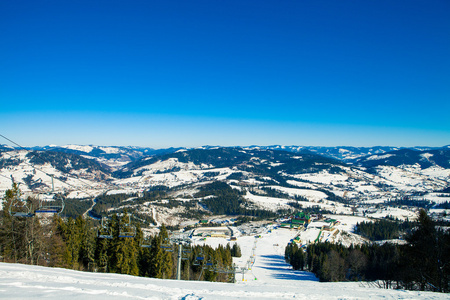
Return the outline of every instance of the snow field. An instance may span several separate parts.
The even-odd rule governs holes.
[[[438,293],[380,289],[369,283],[348,282],[332,283],[320,283],[311,273],[291,270],[290,266],[284,262],[284,248],[288,241],[296,235],[296,231],[281,229],[274,230],[271,226],[255,228],[246,228],[254,233],[259,233],[260,238],[256,238],[252,235],[240,236],[237,241],[241,248],[243,256],[234,262],[240,266],[244,266],[250,255],[255,254],[255,264],[243,275],[238,273],[236,277],[237,283],[222,283],[167,280],[116,274],[94,273],[83,272],[63,269],[15,264],[0,263],[0,299],[63,299],[67,300],[136,299],[294,299],[448,299],[448,295]],[[209,238],[204,242],[216,248],[220,244],[226,244],[229,240],[222,238]]]

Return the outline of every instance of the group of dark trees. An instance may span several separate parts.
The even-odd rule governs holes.
[[[376,243],[346,247],[342,245],[327,243],[310,244],[305,252],[294,245],[286,246],[285,259],[296,269],[306,269],[314,273],[322,281],[368,280],[381,282],[385,288],[399,288],[415,290],[424,290],[444,292],[450,292],[450,236],[450,232],[445,231],[436,225],[424,210],[420,210],[417,226],[405,237],[406,244],[402,245],[387,243],[380,245]]]
[[[366,238],[370,239],[371,241],[382,240],[395,239],[399,237],[400,225],[396,222],[381,219],[373,222],[367,221],[369,222],[364,221],[356,224],[355,232]]]
[[[309,201],[306,197],[305,197],[298,195],[290,195],[279,190],[269,187],[264,187],[260,189],[263,190],[266,194],[268,197],[281,198],[288,199],[292,199],[298,201],[310,202]]]
[[[443,209],[450,209],[450,202],[448,201],[444,202],[443,202],[437,205],[436,208]]]
[[[133,237],[118,237],[123,227],[129,225],[129,217],[114,215],[102,228],[97,221],[79,216],[75,219],[71,218],[62,219],[57,214],[47,218],[41,217],[22,217],[12,216],[9,209],[11,205],[27,205],[27,203],[17,202],[20,197],[20,191],[16,185],[10,190],[6,191],[3,203],[3,209],[0,213],[0,261],[59,267],[88,271],[118,273],[160,278],[175,278],[177,265],[178,247],[169,240],[168,232],[163,225],[158,235],[145,238],[138,224],[131,224],[136,230]],[[183,256],[181,272],[181,279],[187,279],[218,281],[232,281],[232,256],[240,256],[240,249],[236,245],[232,247],[228,244],[214,249],[208,246],[198,246],[194,247],[183,245]],[[99,227],[105,231],[108,238],[99,238]],[[204,258],[199,262],[198,257]]]
[[[31,151],[25,156],[30,159],[29,162],[34,165],[42,165],[46,163],[49,163],[57,169],[66,174],[70,174],[71,170],[77,170],[86,169],[86,173],[97,173],[100,179],[105,180],[109,172],[108,168],[101,165],[94,161],[75,154],[59,152],[51,151]]]
[[[95,198],[95,205],[92,209],[90,213],[97,217],[101,217],[105,215],[105,214],[109,209],[119,207],[121,203],[122,202],[127,199],[131,197],[137,197],[137,194],[115,194],[109,195],[107,193],[99,195]]]
[[[427,200],[422,199],[424,200],[411,199],[411,198],[407,196],[403,197],[404,198],[394,200],[386,201],[384,205],[396,207],[406,206],[413,207],[418,207],[428,209],[434,206],[435,204],[434,202]]]
[[[213,214],[220,215],[224,214],[234,216],[238,215],[251,216],[262,218],[271,218],[276,217],[276,213],[270,211],[259,209],[251,208],[251,205],[245,200],[243,196],[245,192],[233,188],[224,182],[219,181],[215,181],[201,187],[199,192],[194,195],[197,198],[202,198],[201,203],[205,205]]]
[[[304,270],[305,264],[305,254],[303,250],[304,249],[299,248],[297,244],[295,243],[291,243],[286,246],[285,251],[285,260],[292,266],[294,270]]]

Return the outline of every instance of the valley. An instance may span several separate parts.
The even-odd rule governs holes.
[[[39,150],[9,149],[5,146],[1,153],[0,186],[1,193],[10,188],[13,178],[26,197],[51,192],[53,175],[55,192],[62,193],[70,201],[68,205],[98,218],[125,211],[132,213],[136,220],[144,221],[142,226],[152,232],[163,223],[177,230],[197,224],[202,218],[209,221],[222,217],[235,218],[248,216],[252,219],[267,219],[274,220],[286,217],[298,210],[329,215],[334,217],[343,216],[361,217],[365,220],[388,218],[394,220],[414,220],[420,207],[425,206],[436,219],[446,218],[447,212],[445,204],[450,201],[450,194],[441,192],[450,186],[449,147],[422,150],[382,148],[362,149],[358,152],[353,148],[326,149],[307,147],[259,147],[228,148],[220,147],[208,147],[193,149],[174,149],[160,150],[164,154],[143,155],[156,150],[119,147],[72,146],[63,147],[49,146]],[[342,161],[329,153],[343,153],[347,155]],[[353,234],[354,228],[349,226],[343,231]],[[129,162],[118,167],[118,158]]]

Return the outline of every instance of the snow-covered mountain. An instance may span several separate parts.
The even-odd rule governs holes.
[[[296,153],[309,152],[321,155],[339,160],[346,161],[350,161],[362,157],[369,155],[380,154],[400,149],[401,148],[395,147],[384,146],[366,147],[358,147],[342,146],[332,147],[310,146],[285,146],[275,145],[273,146],[269,146],[263,147],[264,149],[279,150],[287,151]]]
[[[3,147],[0,163],[0,172],[3,176],[2,182],[12,175],[15,179],[24,183],[31,189],[38,186],[43,179],[33,174],[39,167],[54,168],[53,172],[64,181],[71,177],[93,180],[99,183],[109,179],[117,178],[116,183],[132,185],[134,181],[139,181],[139,189],[145,189],[152,185],[166,184],[170,186],[195,182],[216,177],[216,179],[235,178],[239,180],[272,183],[276,182],[286,186],[298,186],[308,182],[316,184],[340,196],[346,192],[347,197],[369,191],[373,193],[383,193],[387,189],[427,191],[439,190],[448,186],[450,165],[450,147],[427,150],[402,149],[386,152],[390,147],[356,148],[350,147],[322,148],[321,152],[334,153],[345,153],[351,149],[353,153],[344,160],[332,159],[312,152],[313,147],[290,147],[289,151],[272,150],[254,146],[245,148],[204,147],[196,149],[166,149],[157,154],[151,149],[131,147],[71,146],[48,146],[37,152],[28,152],[24,150],[11,151],[10,147]],[[347,159],[364,153],[374,153],[351,161]],[[270,146],[277,149],[282,146]],[[318,153],[320,147],[314,147]]]
[[[380,146],[368,147],[362,147],[340,146],[332,147],[310,146],[288,146],[274,145],[272,146],[257,146],[247,147],[250,149],[254,148],[263,149],[280,150],[292,152],[297,153],[306,152],[310,152],[343,161],[347,162],[351,162],[357,159],[368,156],[377,155],[381,155],[385,153],[403,149],[408,149],[418,151],[432,150],[443,149],[448,149],[450,146],[441,147],[412,147],[408,148],[404,147]]]
[[[110,171],[108,167],[79,155],[69,153],[48,151],[13,150],[0,152],[0,190],[3,192],[7,189],[11,188],[12,181],[18,183],[23,192],[35,191],[36,192],[48,192],[52,190],[52,175],[55,190],[60,192],[77,189],[93,189],[104,186],[106,181],[110,180]]]
[[[294,238],[300,238],[305,245],[319,241],[351,245],[368,241],[354,231],[356,224],[386,217],[404,220],[414,220],[417,214],[417,207],[414,203],[410,206],[395,201],[430,200],[429,208],[450,200],[450,195],[446,192],[450,186],[449,148],[413,150],[401,149],[369,155],[353,160],[341,160],[303,150],[293,151],[265,149],[261,147],[204,147],[196,149],[173,149],[167,153],[150,155],[139,154],[127,163],[113,169],[100,162],[103,154],[104,162],[111,161],[113,155],[132,155],[132,149],[105,148],[70,146],[37,151],[4,149],[0,151],[0,193],[11,187],[11,179],[20,184],[20,189],[26,193],[50,191],[53,174],[56,191],[65,191],[73,207],[82,213],[89,212],[91,216],[103,216],[126,211],[149,233],[155,232],[161,223],[179,230],[195,245],[205,243],[213,247],[229,243],[228,239],[203,238],[194,236],[191,225],[205,219],[212,223],[221,224],[243,216],[248,220],[253,216],[271,221],[251,222],[240,225],[229,225],[242,247],[243,258],[234,262],[241,267],[252,254],[257,260],[251,270],[237,279],[246,279],[237,285],[151,279],[109,274],[78,273],[73,271],[35,267],[11,267],[7,264],[0,264],[0,289],[6,298],[26,299],[44,295],[48,298],[68,297],[111,298],[138,298],[153,297],[167,299],[208,299],[251,298],[272,299],[306,297],[319,299],[342,298],[399,298],[441,298],[441,294],[376,289],[368,283],[319,283],[310,273],[293,271],[284,261],[283,254],[285,245]],[[275,230],[295,208],[314,214],[313,220],[307,227],[297,231],[287,229]],[[336,221],[332,230],[324,230],[325,219]],[[444,209],[434,209],[434,213],[442,219],[448,214]],[[87,198],[83,206],[77,204],[82,198]]]
[[[402,149],[400,150],[387,152],[383,154],[370,155],[356,160],[355,164],[367,168],[376,167],[381,165],[397,167],[403,165],[407,165],[411,166],[418,165],[422,170],[431,167],[438,167],[446,169],[450,169],[450,149],[446,148],[442,148],[440,149],[421,150],[407,149]]]
[[[143,151],[132,147],[50,146],[51,150],[31,151],[6,149],[0,153],[0,193],[11,187],[11,175],[24,191],[48,191],[51,186],[50,173],[54,175],[56,189],[63,190],[72,197],[92,197],[105,192],[116,193],[141,194],[145,191],[163,190],[167,199],[180,199],[179,206],[192,200],[199,205],[204,205],[196,195],[204,184],[219,181],[240,190],[247,190],[242,205],[252,209],[260,209],[275,212],[279,209],[290,209],[294,200],[297,206],[306,207],[317,206],[329,212],[350,214],[366,212],[369,203],[384,203],[393,199],[418,196],[436,203],[442,203],[450,199],[438,196],[438,192],[450,186],[449,148],[422,150],[402,149],[370,155],[354,160],[339,160],[300,149],[296,152],[266,149],[262,147],[205,147],[194,149],[171,149],[163,154],[144,155]],[[149,209],[141,202],[126,202],[128,210],[154,212],[156,208],[162,213],[160,207]],[[383,214],[407,218],[411,216],[409,211],[393,211],[389,209]],[[127,158],[120,164],[116,163],[124,154]],[[172,212],[164,208],[164,214],[167,218]],[[113,168],[105,166],[113,161],[117,158]],[[182,214],[188,212],[179,208],[175,214]],[[180,219],[173,219],[176,224]],[[385,151],[380,149],[372,151]]]
[[[52,145],[41,147],[35,147],[29,148],[29,150],[50,151],[70,153],[81,155],[95,159],[109,166],[115,170],[130,162],[138,160],[144,157],[174,153],[180,150],[192,150],[192,149],[182,147],[174,148],[157,149],[145,147],[127,146],[107,146],[85,145],[66,145],[62,146]],[[411,148],[385,146],[363,147],[340,146],[332,147],[310,146],[295,146],[272,145],[268,146],[255,146],[241,147],[247,150],[278,150],[296,153],[309,153],[316,154],[346,162],[354,162],[355,160],[374,155],[380,155],[398,150],[405,149],[419,151],[437,150],[442,149],[442,150],[449,149],[450,146],[438,147],[409,147]],[[212,150],[210,149],[224,148],[219,146],[203,146],[194,149]],[[16,148],[5,145],[0,145],[0,151],[7,151]]]
[[[182,148],[177,148],[157,149],[141,147],[127,146],[109,146],[79,145],[67,145],[63,146],[49,145],[50,146],[38,147],[33,147],[32,150],[61,152],[75,154],[83,156],[87,158],[94,159],[103,164],[107,165],[114,170],[128,163],[139,159],[143,157],[175,152]]]

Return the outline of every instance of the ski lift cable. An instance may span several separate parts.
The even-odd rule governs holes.
[[[31,150],[27,149],[19,144],[15,142],[1,134],[0,133],[0,137],[2,137],[8,141],[15,145],[21,149],[29,152],[33,152]],[[87,186],[93,189],[95,189],[95,187],[90,184],[89,183],[82,180],[77,176],[70,174],[75,179]],[[44,171],[38,168],[33,165],[26,162],[23,162],[26,164],[30,166],[34,169],[39,171],[47,175],[47,176],[51,176],[51,175]],[[63,183],[67,185],[75,190],[79,190],[81,188],[72,185],[58,179],[56,179]],[[51,163],[49,161],[41,157],[37,152],[38,151],[33,151],[35,156],[42,160],[43,162],[47,162]],[[105,182],[102,183],[105,184],[111,188],[117,189],[117,188],[121,189],[117,185]],[[84,194],[85,193],[94,198],[97,197],[84,190]],[[12,156],[8,154],[11,158]],[[67,173],[62,172],[62,173],[67,174]]]
[[[35,170],[39,171],[46,175],[50,177],[52,177],[52,192],[54,192],[53,183],[54,175],[46,172],[35,166],[24,161],[23,163],[31,167]],[[31,151],[23,147],[17,143],[5,137],[4,135],[0,134],[0,136],[4,138],[24,150],[29,152]],[[66,182],[62,181],[57,178],[56,177],[57,180],[66,185],[70,187],[74,190],[80,190],[80,187],[77,187],[73,185]],[[85,190],[81,190],[83,192],[89,196],[89,197],[96,198],[96,196]],[[81,182],[86,185],[91,186],[88,184],[76,177],[73,179],[75,179]],[[48,162],[36,153],[34,154],[40,159],[45,162]],[[14,178],[9,178],[5,176],[0,174],[3,177],[13,181],[14,183]],[[13,158],[13,156],[6,152],[1,152],[7,155],[11,158]],[[73,203],[70,205],[81,207],[80,205]],[[45,210],[45,212],[48,212],[48,210]]]
[[[74,190],[80,190],[86,194],[94,199],[98,197],[87,191],[86,190],[63,181],[57,178],[56,177],[57,180],[66,185],[70,187]],[[0,136],[18,147],[23,150],[30,152],[32,152],[31,150],[27,149],[19,144],[1,134],[0,135]],[[33,168],[33,169],[41,172],[48,176],[53,178],[53,174],[50,174],[31,164],[24,161],[23,163]],[[95,187],[94,187],[88,183],[85,182],[76,176],[72,178],[77,180],[85,185],[93,189],[95,189]],[[42,160],[44,162],[50,162],[43,158],[35,151],[34,150],[34,155],[38,158]],[[121,188],[116,185],[115,185],[108,183],[102,182],[111,188],[115,189],[119,188]],[[12,158],[14,157],[6,152],[1,152],[6,154]],[[61,172],[65,175],[67,173]],[[6,178],[8,177],[1,175]],[[69,175],[73,176],[72,174]],[[11,181],[11,178],[7,178],[10,179]]]
[[[48,173],[35,166],[24,161],[23,163],[31,167],[36,170],[41,172],[50,177],[54,176],[53,175],[53,174]],[[61,179],[56,178],[55,179],[68,186],[76,190],[79,190],[79,187],[77,187],[66,182],[59,180]],[[10,156],[10,158],[13,158],[13,156],[4,152],[4,154],[6,154]],[[89,196],[94,197],[96,197],[86,192]],[[78,180],[80,179],[76,178],[74,179],[78,179]]]
[[[11,178],[3,175],[1,173],[0,176],[5,178],[9,180],[11,180]]]
[[[15,142],[1,134],[0,133],[0,137],[2,137],[17,146],[21,149],[30,152],[32,151],[24,147]],[[26,162],[22,162],[25,164],[32,167],[34,169],[41,172],[50,177],[54,176],[40,169],[33,165]],[[79,190],[80,188],[63,181],[57,178],[56,179],[62,183],[67,185],[75,190]],[[85,182],[79,178],[75,177],[73,178],[88,186],[94,189],[96,189],[88,183]],[[44,162],[50,162],[43,158],[35,152],[34,155],[40,159]],[[95,196],[86,191],[83,192],[85,193],[94,198],[95,198]],[[11,155],[6,153],[7,152],[2,152],[8,155],[12,158],[12,156]]]

